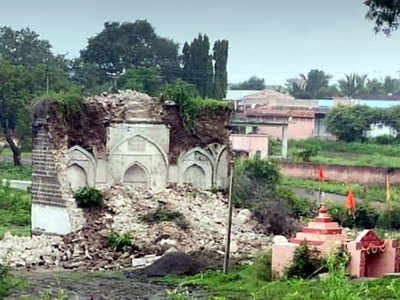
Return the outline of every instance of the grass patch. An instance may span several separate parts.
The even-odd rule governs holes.
[[[28,236],[30,233],[30,206],[31,201],[30,194],[26,192],[18,190],[13,189],[6,185],[2,185],[0,188],[0,236],[4,236],[5,231],[9,231],[13,234],[23,236]]]
[[[284,279],[271,281],[258,278],[254,275],[254,266],[241,266],[226,274],[215,271],[211,271],[193,276],[180,278],[170,276],[163,279],[170,283],[178,284],[177,291],[184,290],[185,287],[192,286],[205,288],[209,297],[206,299],[253,299],[257,300],[266,299],[280,299],[284,300],[295,299],[320,300],[324,299],[347,300],[376,299],[400,299],[400,279],[396,278],[387,278],[362,282],[353,282],[346,276],[343,267],[337,267],[332,263],[326,267],[330,270],[330,277],[326,280]],[[174,299],[192,299],[183,296],[179,297],[179,293],[176,291]]]
[[[323,192],[332,193],[340,195],[347,195],[349,187],[351,188],[355,197],[368,200],[369,201],[375,201],[382,202],[386,201],[386,188],[382,186],[376,185],[363,185],[355,183],[347,184],[342,183],[338,182],[325,181],[320,184],[319,181],[310,180],[306,179],[301,179],[295,178],[283,177],[282,182],[284,186],[290,187],[294,187],[303,188],[309,190],[318,190],[320,185]],[[391,186],[391,192],[393,201],[397,201],[400,202],[400,186]]]
[[[180,228],[185,231],[189,228],[189,225],[184,216],[184,215],[179,212],[173,211],[163,208],[158,208],[155,212],[149,213],[141,217],[140,220],[147,223],[160,223],[166,221],[171,221],[175,223]]]
[[[31,167],[19,166],[15,166],[11,163],[0,163],[0,180],[4,179],[13,180],[31,180]]]
[[[7,147],[2,150],[1,155],[8,156],[12,157],[13,155],[13,154],[12,150],[8,147]],[[24,158],[31,158],[32,156],[32,152],[21,152],[21,157]]]
[[[291,160],[296,160],[296,153],[308,147],[317,147],[321,150],[318,155],[310,158],[312,162],[320,163],[346,165],[368,166],[389,167],[400,167],[400,145],[386,145],[370,143],[364,143],[356,142],[348,143],[341,141],[328,141],[316,139],[299,140],[289,140],[288,155]]]

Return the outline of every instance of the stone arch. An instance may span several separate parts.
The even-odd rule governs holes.
[[[138,162],[135,162],[128,167],[124,173],[123,178],[123,183],[124,183],[135,186],[136,187],[146,187],[149,185],[150,179],[149,173],[145,167]]]
[[[88,186],[88,177],[86,172],[83,167],[78,164],[79,163],[74,163],[67,168],[67,177],[71,190],[74,192],[83,187]]]
[[[114,183],[125,183],[126,170],[135,164],[138,164],[139,169],[136,168],[136,172],[140,172],[140,168],[144,170],[148,180],[148,186],[161,188],[166,186],[168,179],[168,158],[164,150],[155,142],[149,138],[141,134],[135,134],[123,140],[114,146],[110,152],[110,159],[109,161],[111,173]],[[137,175],[131,175],[135,177]]]
[[[87,183],[86,185],[90,186],[94,186],[95,184],[96,165],[96,161],[92,154],[87,151],[81,147],[77,145],[75,145],[68,150],[68,154],[67,173],[72,166],[75,166],[75,171],[71,171],[68,180],[70,180],[73,172],[77,171],[76,166],[80,167],[86,175],[86,179]]]
[[[228,175],[228,169],[229,165],[228,148],[224,145],[220,150],[216,157],[215,167],[214,172],[215,176],[214,177],[214,185],[217,187],[227,187],[229,182]]]
[[[181,155],[178,161],[178,170],[179,178],[178,182],[182,183],[188,180],[188,174],[192,173],[185,173],[189,168],[193,167],[190,172],[192,172],[194,175],[196,171],[202,179],[192,183],[197,187],[201,189],[207,189],[211,188],[213,184],[214,164],[214,160],[212,156],[205,150],[199,147],[191,149],[185,153],[181,154]],[[202,186],[199,186],[201,182]]]
[[[126,143],[135,138],[139,137],[156,147],[161,154],[166,165],[167,167],[168,165],[168,157],[164,150],[154,141],[151,139],[141,134],[136,134],[125,139],[118,143],[111,149],[110,154],[112,154],[122,145]]]
[[[201,189],[206,185],[206,174],[202,167],[196,164],[193,164],[184,171],[183,178],[184,183],[190,183],[195,187]]]

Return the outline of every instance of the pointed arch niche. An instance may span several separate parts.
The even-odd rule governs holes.
[[[195,187],[201,189],[208,189],[212,187],[214,169],[213,160],[210,154],[202,148],[197,147],[192,149],[181,155],[178,161],[179,179],[179,183],[191,183]]]
[[[149,184],[149,178],[148,173],[145,168],[138,163],[135,163],[127,169],[125,173],[123,178],[123,182],[124,184],[128,184],[137,187],[147,187]]]
[[[68,152],[68,160],[66,174],[67,172],[67,178],[72,191],[76,191],[78,188],[86,186],[94,186],[95,184],[96,161],[91,153],[77,145],[70,148]]]
[[[168,157],[161,147],[155,142],[149,138],[141,134],[137,134],[129,137],[123,140],[112,148],[110,152],[110,168],[114,183],[132,184],[136,185],[156,187],[165,187],[168,179]],[[140,175],[147,175],[140,180]]]

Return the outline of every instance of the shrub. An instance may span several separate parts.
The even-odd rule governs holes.
[[[266,252],[256,257],[256,258],[252,267],[252,268],[254,272],[254,277],[258,280],[266,281],[270,281],[272,277],[272,254],[271,250],[270,250]]]
[[[329,214],[333,220],[341,224],[342,226],[352,228],[356,227],[359,228],[363,228],[372,229],[376,227],[378,222],[379,215],[379,211],[375,208],[371,207],[368,203],[364,204],[364,202],[356,207],[355,220],[348,212],[344,205],[338,204],[328,203]]]
[[[397,204],[393,204],[391,208],[387,208],[387,207],[383,208],[379,213],[378,226],[383,229],[393,230],[397,230],[400,229],[400,206]]]
[[[311,160],[311,157],[317,156],[321,148],[319,145],[307,144],[305,146],[304,144],[304,149],[299,150],[294,154],[297,159],[301,161],[308,162],[312,161]]]
[[[114,251],[120,252],[124,252],[129,248],[131,247],[132,243],[130,234],[126,233],[120,235],[116,233],[112,233],[108,238],[108,240],[109,244]]]
[[[82,208],[99,207],[103,206],[103,197],[102,193],[98,190],[94,188],[90,187],[84,187],[79,189],[75,192],[74,197],[77,202],[77,205]]]
[[[189,227],[188,223],[185,218],[184,215],[179,212],[171,211],[167,209],[163,208],[158,208],[155,212],[146,214],[140,218],[143,221],[147,223],[158,223],[166,221],[171,221],[175,222],[175,224],[183,230],[186,231]]]
[[[323,259],[319,258],[308,246],[305,240],[300,246],[295,249],[292,265],[287,269],[287,275],[289,279],[294,277],[301,278],[308,278],[313,275],[315,275],[319,272],[323,271],[324,267],[324,263]]]

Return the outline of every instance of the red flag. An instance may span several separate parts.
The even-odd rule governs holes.
[[[324,175],[322,167],[320,166],[318,170],[318,177],[319,181],[322,181],[320,182],[324,181]]]
[[[353,216],[354,219],[355,217],[355,210],[356,206],[352,190],[350,189],[349,189],[345,205],[346,207]]]

